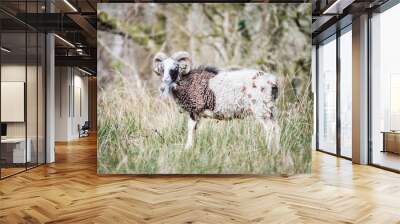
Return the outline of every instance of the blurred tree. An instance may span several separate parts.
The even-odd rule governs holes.
[[[270,3],[258,4],[158,4],[152,3],[138,4],[99,4],[98,17],[99,66],[99,84],[113,79],[112,73],[116,72],[135,81],[139,87],[145,86],[154,87],[158,80],[151,72],[151,59],[156,52],[163,51],[169,54],[179,50],[190,51],[196,64],[209,64],[225,68],[236,67],[248,67],[260,69],[287,77],[297,77],[303,80],[310,81],[311,47],[311,4],[274,4]],[[115,67],[115,61],[120,61],[117,65],[123,65]]]

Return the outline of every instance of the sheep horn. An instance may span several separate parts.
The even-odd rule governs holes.
[[[184,75],[188,74],[191,69],[192,65],[192,60],[191,56],[188,52],[184,51],[179,51],[172,55],[172,58],[179,62],[179,69],[181,74]]]
[[[159,52],[154,56],[153,61],[153,70],[157,75],[161,75],[162,73],[163,67],[162,69],[162,64],[161,62],[167,58],[167,56],[166,54],[162,52]]]

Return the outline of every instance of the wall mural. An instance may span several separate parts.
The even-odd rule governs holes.
[[[311,172],[311,143],[313,128],[313,103],[311,85],[311,4],[275,4],[271,3],[257,4],[177,4],[131,3],[124,4],[100,3],[98,9],[98,174],[237,174],[288,175]]]

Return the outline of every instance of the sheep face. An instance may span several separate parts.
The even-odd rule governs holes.
[[[178,52],[169,57],[168,57],[163,53],[159,53],[154,57],[153,62],[153,70],[157,75],[162,76],[162,81],[160,87],[160,91],[162,96],[168,96],[173,88],[176,86],[176,82],[180,80],[182,76],[188,74],[190,70],[191,66],[191,58],[188,52]]]
[[[160,91],[162,96],[168,96],[171,90],[178,79],[180,74],[179,73],[179,67],[178,62],[174,60],[171,58],[166,58],[162,63],[162,82],[160,86]]]

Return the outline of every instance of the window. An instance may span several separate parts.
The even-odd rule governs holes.
[[[324,43],[319,45],[318,50],[318,92],[318,100],[317,104],[318,110],[318,149],[324,151],[332,153],[336,153],[336,75],[336,43],[335,36],[333,36]]]
[[[343,30],[340,39],[340,145],[340,154],[345,157],[352,158],[352,38],[351,25]]]
[[[371,159],[373,164],[397,170],[400,170],[400,105],[399,101],[400,93],[400,65],[399,61],[400,43],[400,31],[397,27],[400,20],[400,5],[397,5],[379,14],[374,15],[371,19],[371,82],[371,116],[371,134],[372,146]]]
[[[45,163],[45,60],[46,56],[45,47],[45,34],[26,24],[3,11],[0,15],[4,21],[10,21],[0,23],[0,88],[1,92],[0,103],[2,137],[0,147],[0,178],[4,178],[37,166],[41,164]],[[40,13],[45,1],[23,2],[10,1],[6,2],[1,1],[0,6],[10,6],[11,9],[15,9],[17,14],[22,16],[26,13]]]

